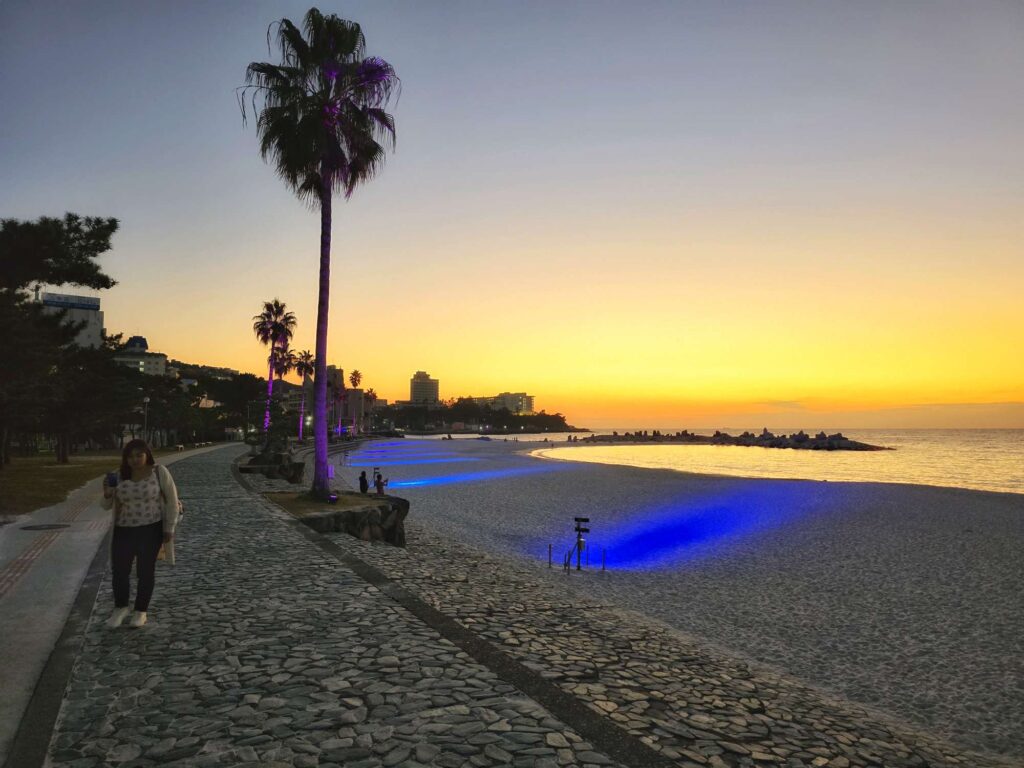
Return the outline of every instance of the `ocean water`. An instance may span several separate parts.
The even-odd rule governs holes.
[[[585,444],[564,447],[564,436],[560,436],[556,447],[539,449],[533,453],[545,458],[647,467],[696,473],[748,477],[842,481],[904,483],[965,488],[990,491],[1024,493],[1024,430],[843,430],[843,434],[852,439],[893,449],[873,452],[819,451],[730,446],[686,445],[630,445],[596,446]],[[711,433],[697,429],[698,434]]]

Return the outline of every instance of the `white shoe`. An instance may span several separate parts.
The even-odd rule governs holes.
[[[141,627],[147,623],[147,612],[134,611],[130,621],[130,626],[135,627]]]
[[[107,626],[111,628],[116,628],[120,626],[125,618],[129,615],[130,609],[126,606],[124,607],[116,607],[107,622]]]

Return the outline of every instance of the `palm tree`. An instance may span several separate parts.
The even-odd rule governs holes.
[[[277,376],[279,385],[283,381],[283,377],[289,374],[295,367],[297,360],[294,352],[287,347],[288,343],[286,340],[281,346],[277,347],[274,353],[273,366],[273,371]]]
[[[394,148],[395,126],[393,117],[383,109],[401,85],[393,68],[381,58],[364,57],[365,41],[360,25],[311,8],[304,17],[302,31],[286,18],[275,24],[282,63],[250,63],[239,99],[245,121],[247,97],[251,96],[252,111],[258,113],[257,126],[262,158],[274,163],[277,173],[299,198],[321,211],[321,235],[314,388],[315,460],[312,493],[323,499],[329,492],[327,449],[327,350],[330,285],[332,195],[342,191],[347,200],[358,185],[373,178],[382,169],[386,152],[380,141],[388,142]]]
[[[349,381],[353,390],[357,390],[362,379],[362,374],[358,369],[354,369],[350,372]],[[358,431],[356,414],[354,412],[351,414],[352,420],[353,432]]]
[[[275,371],[275,359],[278,348],[282,346],[286,349],[292,336],[296,321],[294,314],[286,310],[286,305],[276,298],[272,301],[264,302],[262,312],[254,317],[253,330],[260,342],[270,346],[270,352],[268,356],[268,384],[264,425],[264,433],[269,429],[270,419],[270,406],[273,389],[273,378]]]
[[[278,346],[274,352],[273,367],[274,372],[277,376],[279,382],[295,368],[297,361],[295,353],[288,348],[286,340],[283,344]]]
[[[312,354],[309,350],[304,350],[299,353],[295,359],[294,371],[299,376],[302,383],[302,396],[300,410],[298,433],[299,442],[303,440],[304,424],[304,412],[306,395],[305,384],[306,378],[313,375],[315,368],[314,358]]]
[[[370,428],[372,429],[373,423],[372,414],[373,406],[377,398],[377,395],[374,388],[368,388],[364,395],[364,399],[367,404],[368,415],[367,417]]]

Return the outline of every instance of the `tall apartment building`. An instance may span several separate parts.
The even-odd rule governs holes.
[[[43,292],[39,299],[46,312],[66,311],[66,321],[78,323],[84,322],[85,326],[79,333],[75,340],[79,347],[99,348],[102,344],[104,332],[103,321],[103,313],[100,309],[100,299],[96,297],[91,297]]]
[[[410,380],[410,403],[416,405],[436,405],[439,400],[439,381],[430,377],[429,374],[423,371],[417,371]]]

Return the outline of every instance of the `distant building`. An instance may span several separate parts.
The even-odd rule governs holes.
[[[66,311],[66,321],[86,324],[76,337],[75,342],[80,347],[98,348],[102,345],[104,336],[103,313],[100,309],[100,298],[92,297],[51,293],[42,293],[39,299],[46,312]]]
[[[410,396],[409,403],[416,405],[436,405],[439,400],[439,381],[430,377],[425,371],[417,371],[410,381]]]
[[[354,389],[350,388],[346,390],[346,396],[344,407],[343,417],[346,421],[346,425],[351,425],[351,431],[357,433],[362,431],[366,413],[364,393],[363,389]]]
[[[148,344],[145,338],[141,336],[131,336],[128,341],[124,350],[115,355],[115,361],[127,367],[133,368],[146,375],[168,376],[168,359],[166,354],[148,351]]]
[[[367,408],[363,389],[348,388],[345,384],[344,370],[329,364],[326,369],[327,375],[327,421],[333,432],[357,432],[362,431]],[[297,386],[285,383],[290,388],[287,393],[286,408],[297,412],[302,406],[302,397],[305,396],[305,413],[311,415],[313,411],[314,391],[314,377],[304,376],[301,385]]]
[[[495,396],[489,397],[475,397],[471,399],[482,407],[489,407],[494,410],[506,409],[514,414],[525,415],[532,415],[534,411],[534,397],[525,393],[514,393],[504,392]]]
[[[327,382],[327,395],[329,408],[331,401],[338,400],[346,388],[344,370],[332,365],[326,366]],[[311,398],[314,385],[314,377],[305,377],[303,383],[303,387],[308,387]]]
[[[193,379],[198,376],[222,380],[229,380],[234,376],[239,375],[239,371],[234,369],[229,368],[186,363],[173,359],[169,360],[168,374],[175,370],[181,378],[182,377]]]

